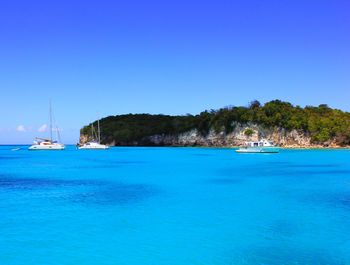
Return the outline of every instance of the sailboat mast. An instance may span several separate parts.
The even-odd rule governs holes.
[[[50,139],[52,143],[52,113],[51,98],[49,102],[50,116]]]
[[[99,116],[98,119],[98,141],[100,144],[100,129]]]
[[[94,133],[93,122],[91,125],[91,133],[92,141],[94,141]]]

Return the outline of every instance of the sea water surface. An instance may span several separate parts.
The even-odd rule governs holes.
[[[72,145],[64,151],[27,151],[24,145],[20,151],[11,151],[14,146],[0,146],[0,265],[31,264],[87,264],[129,264],[246,264],[331,264],[350,264],[350,150],[283,150],[278,154],[237,154],[233,149],[215,148],[162,148],[116,147],[109,150],[76,150]]]

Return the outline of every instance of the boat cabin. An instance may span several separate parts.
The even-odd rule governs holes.
[[[273,142],[269,142],[265,139],[262,140],[258,142],[246,142],[245,145],[247,147],[270,147],[274,146]]]

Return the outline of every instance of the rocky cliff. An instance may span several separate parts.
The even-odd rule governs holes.
[[[234,130],[230,134],[226,134],[223,132],[216,133],[212,128],[206,136],[202,136],[196,129],[175,136],[165,135],[153,135],[145,139],[156,145],[175,146],[200,146],[207,147],[211,146],[216,147],[242,146],[248,141],[257,141],[262,139],[266,139],[275,143],[281,146],[296,147],[304,146],[308,147],[312,146],[310,142],[311,141],[311,137],[295,130],[289,132],[285,132],[277,127],[273,130],[267,130],[255,124],[237,124]],[[252,133],[249,137],[245,133],[247,129],[252,129]]]
[[[221,147],[242,146],[248,141],[257,141],[262,139],[266,139],[275,143],[283,147],[299,148],[336,147],[335,141],[329,141],[321,145],[312,144],[310,135],[300,130],[293,130],[287,131],[281,128],[276,127],[272,129],[266,129],[259,125],[252,123],[236,123],[232,132],[227,134],[223,131],[216,133],[212,128],[206,136],[202,135],[195,129],[175,135],[169,134],[158,134],[145,137],[138,141],[126,142],[121,141],[117,142],[114,140],[106,143],[112,146],[172,146],[176,147],[187,146],[214,147]],[[80,137],[80,142],[83,143],[90,140],[89,135],[82,134]],[[251,130],[251,134],[247,137],[246,132],[249,128]],[[105,136],[101,138],[107,139]]]

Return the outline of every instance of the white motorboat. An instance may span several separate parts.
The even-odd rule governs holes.
[[[243,153],[278,153],[280,148],[279,146],[275,146],[272,141],[270,142],[264,139],[258,142],[246,142],[245,146],[238,149],[236,152]]]
[[[91,129],[92,141],[90,141],[81,145],[78,146],[78,149],[109,149],[109,146],[107,145],[101,144],[100,138],[100,129],[99,118],[97,122],[98,124],[98,140],[94,140],[94,135],[95,133],[94,128],[92,123],[91,125]]]
[[[65,145],[58,143],[58,140],[54,141],[52,135],[52,113],[51,100],[50,103],[50,139],[46,139],[37,137],[35,138],[38,140],[34,141],[34,145],[30,146],[28,150],[63,150],[65,149]],[[56,125],[57,138],[60,139],[60,136],[58,127]]]

